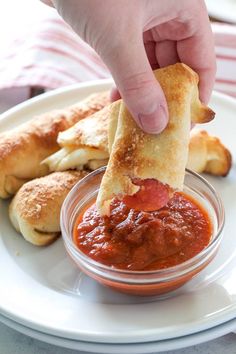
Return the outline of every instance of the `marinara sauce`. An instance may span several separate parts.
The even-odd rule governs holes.
[[[181,192],[176,192],[167,205],[156,211],[144,212],[128,208],[126,204],[118,199],[114,199],[111,203],[110,216],[100,216],[94,204],[87,209],[83,214],[79,216],[75,224],[73,234],[74,242],[81,251],[89,257],[96,261],[115,268],[130,270],[156,270],[166,268],[177,265],[191,258],[197,254],[208,245],[212,234],[212,224],[206,211],[199,203],[189,196]]]

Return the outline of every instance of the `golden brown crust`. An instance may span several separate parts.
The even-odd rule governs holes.
[[[80,120],[93,113],[98,110],[102,109],[109,101],[109,97],[108,92],[102,92],[90,96],[83,101],[62,110],[56,110],[35,117],[31,120],[12,130],[0,134],[0,198],[6,198],[15,193],[20,186],[26,181],[41,176],[46,175],[49,171],[47,166],[40,164],[41,161],[58,150],[59,146],[57,142],[58,133],[67,129]]]
[[[88,97],[74,105],[70,106],[68,111],[67,114],[66,120],[69,122],[69,126],[71,126],[78,122],[79,120],[89,116],[96,112],[101,110],[103,108],[110,103],[110,100],[109,91],[103,91],[105,92],[100,92],[89,95]]]
[[[26,240],[36,245],[47,245],[60,235],[60,222],[59,224],[60,211],[62,204],[66,196],[75,184],[88,173],[84,171],[67,171],[65,172],[56,172],[49,175],[31,181],[23,185],[16,194],[11,203],[9,209],[9,216],[12,223],[16,230],[21,233]]]
[[[78,148],[85,146],[97,148],[104,151],[108,151],[108,131],[109,119],[112,109],[115,109],[120,106],[120,100],[106,106],[99,111],[91,115],[85,120],[81,120],[77,123],[67,130],[59,133],[57,141],[61,147]]]
[[[206,122],[214,118],[214,112],[200,102],[198,95],[198,75],[185,65],[179,63],[168,67],[156,70],[154,73],[165,94],[168,106],[169,114],[169,121],[167,126],[163,132],[157,135],[146,134],[139,128],[133,119],[122,101],[120,109],[116,132],[112,146],[111,154],[105,174],[103,178],[97,201],[97,205],[101,214],[108,213],[107,202],[114,196],[120,197],[136,193],[139,188],[132,183],[132,179],[137,178],[144,179],[151,178],[156,179],[170,186],[175,189],[182,189],[188,152],[189,135],[191,119],[194,122]],[[117,121],[114,117],[116,113],[112,112],[111,123],[110,129],[114,132],[114,126]]]
[[[120,101],[116,101],[90,116],[85,119],[80,121],[69,129],[59,134],[58,141],[62,149],[45,159],[42,163],[47,165],[51,171],[61,171],[69,169],[75,169],[92,168],[95,166],[103,166],[109,157],[108,144],[108,130],[109,118],[112,110],[116,110],[119,111]]]
[[[222,143],[219,138],[209,135],[206,131],[202,130],[193,130],[191,133],[191,137],[189,147],[189,154],[187,168],[194,170],[196,172],[201,173],[203,172],[218,176],[227,176],[231,168],[232,164],[232,157],[230,152]]]

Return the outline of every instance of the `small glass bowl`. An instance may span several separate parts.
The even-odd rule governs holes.
[[[176,266],[154,271],[136,271],[116,269],[97,262],[90,258],[78,249],[73,240],[73,229],[77,216],[95,201],[98,191],[105,170],[105,166],[88,175],[76,184],[67,196],[62,206],[60,219],[62,235],[66,249],[71,257],[80,269],[89,276],[102,284],[121,292],[137,295],[158,295],[167,293],[178,288],[187,282],[209,264],[216,254],[222,238],[224,223],[224,209],[220,198],[212,186],[201,176],[191,171],[186,170],[184,185],[184,192],[197,200],[207,210],[213,225],[213,233],[210,243],[202,251],[192,258]]]

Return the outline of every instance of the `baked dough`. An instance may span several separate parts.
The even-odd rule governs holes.
[[[63,132],[59,133],[57,141],[62,148],[58,151],[41,162],[47,165],[50,171],[62,171],[70,169],[74,169],[81,170],[87,168],[93,170],[99,167],[106,165],[109,157],[108,144],[108,131],[109,119],[112,110],[118,114],[120,106],[120,100],[105,107],[101,110],[75,124],[74,126]]]
[[[56,172],[46,176],[29,181],[21,187],[11,202],[9,208],[9,216],[12,224],[17,231],[22,234],[25,239],[34,245],[41,246],[47,245],[54,241],[60,234],[60,210],[63,202],[69,192],[75,184],[88,173],[84,171],[67,171],[65,172]]]
[[[109,156],[108,151],[111,151],[111,146],[114,140],[115,133],[116,129],[117,117],[119,113],[120,101],[116,106],[116,113],[109,117],[108,112],[112,106],[106,107],[102,110],[88,118],[79,122],[71,128],[66,131],[59,133],[60,143],[64,147],[54,154],[48,157],[43,163],[46,163],[51,171],[61,171],[71,169],[81,170],[85,167],[91,170],[107,165]],[[207,173],[218,176],[225,176],[229,173],[232,163],[232,158],[230,152],[217,137],[213,136],[202,130],[197,130],[196,128],[190,131],[190,138],[187,168],[199,173]],[[114,119],[114,123],[110,123],[111,129],[109,129],[109,140],[108,137],[108,120]]]
[[[55,110],[38,116],[14,129],[0,134],[0,198],[6,198],[15,194],[22,184],[34,178],[43,176],[49,173],[48,165],[39,163],[44,159],[55,152],[60,148],[57,142],[58,133],[67,129],[83,118],[103,108],[109,101],[109,96],[108,92],[94,93],[84,100],[72,106],[59,110]]]
[[[200,131],[193,129],[190,134],[189,155],[188,159],[187,168],[199,173],[203,173],[203,172],[218,176],[225,176],[229,173],[232,163],[232,157],[230,152],[222,143],[219,138],[210,135],[205,131],[200,129]]]
[[[187,66],[180,63],[156,70],[154,73],[162,88],[166,97],[169,113],[169,121],[167,126],[163,132],[155,135],[144,133],[137,125],[128,111],[122,100],[117,123],[115,118],[116,112],[112,112],[111,125],[109,129],[112,133],[115,129],[112,125],[117,124],[117,128],[115,133],[109,134],[109,139],[114,135],[114,141],[110,141],[111,151],[110,157],[106,171],[103,177],[97,200],[97,206],[101,215],[109,215],[109,207],[111,199],[116,196],[121,199],[126,196],[134,195],[138,191],[140,187],[133,183],[134,179],[138,180],[152,179],[156,180],[175,189],[183,189],[183,184],[188,155],[189,136],[191,121],[195,123],[202,123],[210,121],[214,118],[214,112],[200,102],[198,94],[198,77],[196,73]]]

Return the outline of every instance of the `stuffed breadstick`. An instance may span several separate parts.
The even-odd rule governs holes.
[[[42,246],[53,242],[60,234],[60,210],[63,202],[69,192],[75,184],[88,173],[84,171],[68,171],[64,172],[56,172],[46,176],[29,181],[22,186],[12,200],[9,209],[9,216],[12,224],[17,231],[22,234],[25,239],[35,245]]]
[[[47,165],[50,171],[62,171],[70,169],[75,169],[80,170],[85,167],[91,170],[97,169],[98,167],[105,166],[109,157],[108,144],[108,128],[111,111],[119,113],[120,101],[116,101],[100,110],[84,120],[82,120],[66,131],[59,133],[57,141],[62,148],[62,149],[45,159],[42,163]]]
[[[114,127],[110,127],[111,133],[109,139],[115,139],[110,143],[111,149],[109,162],[101,184],[97,199],[97,208],[101,215],[109,215],[111,198],[116,197],[123,200],[129,207],[141,210],[157,210],[167,203],[175,189],[181,190],[183,186],[185,171],[188,155],[189,136],[191,121],[195,123],[202,123],[207,122],[214,118],[214,112],[200,102],[198,95],[198,77],[196,73],[184,64],[180,63],[154,71],[154,73],[162,88],[166,97],[169,113],[169,123],[162,133],[154,135],[144,133],[137,125],[122,101],[121,105],[116,130],[114,135]],[[111,124],[117,124],[114,116]],[[113,116],[118,113],[112,112]]]
[[[94,94],[82,101],[74,105],[64,109],[54,111],[40,115],[12,130],[4,132],[0,134],[0,198],[6,198],[15,194],[22,184],[31,179],[45,175],[49,173],[47,165],[40,164],[43,159],[52,154],[60,148],[57,142],[58,133],[67,129],[80,120],[101,109],[110,102],[108,92],[103,92]]]

